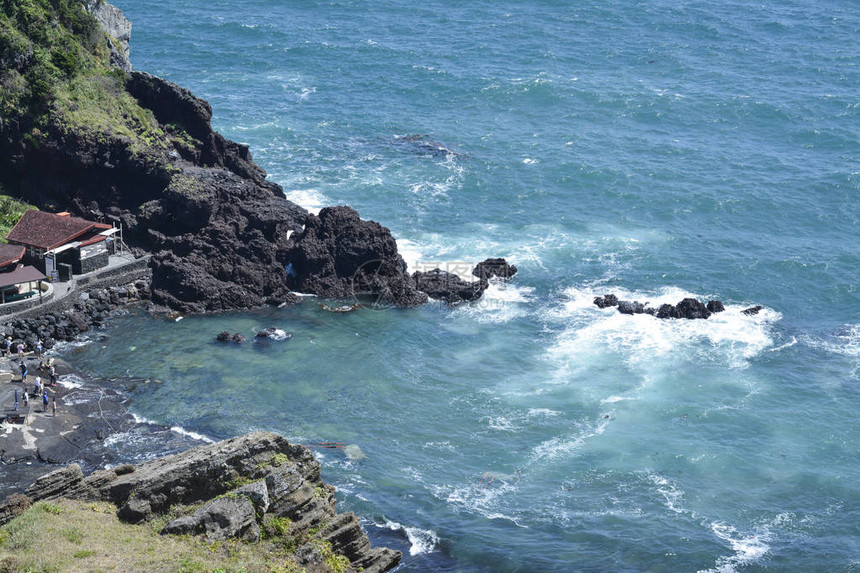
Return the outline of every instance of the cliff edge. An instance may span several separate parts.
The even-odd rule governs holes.
[[[243,570],[328,572],[326,571],[380,573],[393,569],[400,561],[401,553],[385,548],[373,548],[354,513],[335,513],[334,488],[321,481],[319,464],[305,447],[290,444],[286,439],[273,433],[259,432],[196,448],[135,466],[125,465],[83,476],[80,467],[74,464],[42,476],[22,494],[10,495],[0,507],[0,543],[0,561],[18,566],[28,565],[30,556],[22,547],[32,544],[30,539],[17,539],[34,517],[25,515],[35,502],[36,511],[70,511],[37,503],[65,500],[112,504],[120,521],[155,529],[163,536],[179,535],[202,540],[214,560],[228,547],[240,553],[247,544],[253,544],[256,557],[265,560],[247,569],[249,563],[240,563]],[[103,541],[110,538],[106,531],[87,542],[93,556],[116,550]],[[135,566],[136,560],[151,559],[120,548],[127,570],[154,570]],[[78,546],[82,546],[86,533],[79,533]],[[90,557],[78,551],[73,559]],[[92,511],[101,511],[101,505],[91,505]]]

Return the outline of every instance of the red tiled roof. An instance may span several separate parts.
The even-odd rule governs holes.
[[[26,248],[20,245],[0,244],[0,267],[3,267],[19,260],[22,258],[25,252]]]
[[[35,268],[31,266],[24,266],[13,271],[5,273],[0,273],[0,288],[21,283],[46,279],[46,276]]]
[[[91,230],[100,229],[110,229],[111,225],[98,223],[75,217],[65,216],[34,210],[28,210],[6,237],[8,241],[47,250],[54,248],[69,242]]]

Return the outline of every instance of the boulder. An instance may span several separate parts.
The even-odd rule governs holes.
[[[718,300],[709,300],[707,304],[707,310],[712,313],[716,313],[723,312],[725,308],[722,302]]]
[[[191,516],[184,516],[171,521],[161,530],[161,534],[189,534],[204,533],[209,540],[223,540],[231,538],[241,538],[254,543],[259,540],[260,530],[256,520],[256,514],[254,504],[246,497],[241,495],[229,494],[208,503],[198,510]]]
[[[749,316],[757,315],[763,308],[763,306],[759,305],[755,305],[757,306],[750,307],[742,311],[743,314]]]
[[[508,279],[514,276],[517,272],[517,267],[508,263],[504,258],[489,258],[479,263],[478,263],[472,271],[472,274],[482,280],[489,279],[493,277],[498,277],[504,279]]]

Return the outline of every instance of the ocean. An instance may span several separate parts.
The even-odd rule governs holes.
[[[337,487],[338,508],[359,513],[373,541],[405,552],[399,572],[848,572],[860,567],[860,291],[860,14],[849,0],[556,2],[544,0],[451,2],[333,1],[115,0],[133,23],[131,59],[134,67],[176,82],[212,103],[214,128],[244,144],[289,198],[311,210],[344,203],[391,229],[411,269],[465,270],[486,257],[504,257],[520,269],[514,280],[494,283],[479,303],[450,308],[435,301],[416,309],[372,309],[332,314],[311,296],[295,307],[160,321],[139,312],[118,318],[87,342],[62,351],[73,366],[124,393],[135,416],[209,441],[267,429],[306,445],[337,442],[347,447],[316,447],[326,480]],[[656,305],[688,297],[723,300],[727,310],[705,321],[664,320],[594,307],[592,298],[607,293]],[[162,453],[161,440],[130,431],[110,438],[119,456],[138,461]],[[292,334],[290,340],[252,341],[254,332],[271,325]],[[220,331],[242,332],[250,342],[226,347],[213,341]],[[764,307],[756,316],[741,313],[753,304]]]

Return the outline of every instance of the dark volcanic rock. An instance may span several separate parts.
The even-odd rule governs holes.
[[[637,301],[619,301],[617,307],[619,312],[623,314],[643,314],[646,310],[645,305]]]
[[[246,342],[246,337],[240,333],[236,333],[232,334],[227,331],[221,331],[216,337],[217,342],[228,342],[240,344]]]
[[[389,304],[408,307],[423,304],[427,299],[425,294],[417,290],[413,279],[406,271],[406,264],[398,253],[396,242],[388,229],[375,222],[362,220],[354,209],[344,206],[323,208],[318,216],[309,215],[304,230],[295,237],[294,245],[280,257],[281,262],[288,265],[293,276],[290,283],[294,290],[331,298],[350,299],[366,295]]]
[[[680,314],[675,306],[667,303],[660,305],[655,317],[662,319],[677,318],[682,318],[682,315]]]
[[[612,294],[607,294],[601,297],[595,297],[594,304],[600,308],[606,308],[611,307],[618,306],[619,301],[616,295]]]
[[[710,300],[707,304],[707,310],[713,313],[724,312],[725,308],[722,302],[718,300]]]
[[[472,270],[472,274],[481,279],[488,279],[495,276],[504,279],[512,278],[517,272],[517,267],[507,263],[504,258],[488,258],[480,263]]]
[[[428,272],[416,271],[413,276],[418,289],[434,299],[443,300],[453,305],[465,302],[471,302],[480,298],[488,286],[487,278],[475,281],[467,282],[456,275],[436,268]]]
[[[685,298],[675,306],[681,316],[688,319],[707,319],[711,314],[711,313],[702,302],[692,298]]]
[[[763,306],[759,305],[757,305],[743,310],[742,313],[749,316],[756,315],[763,309]]]

